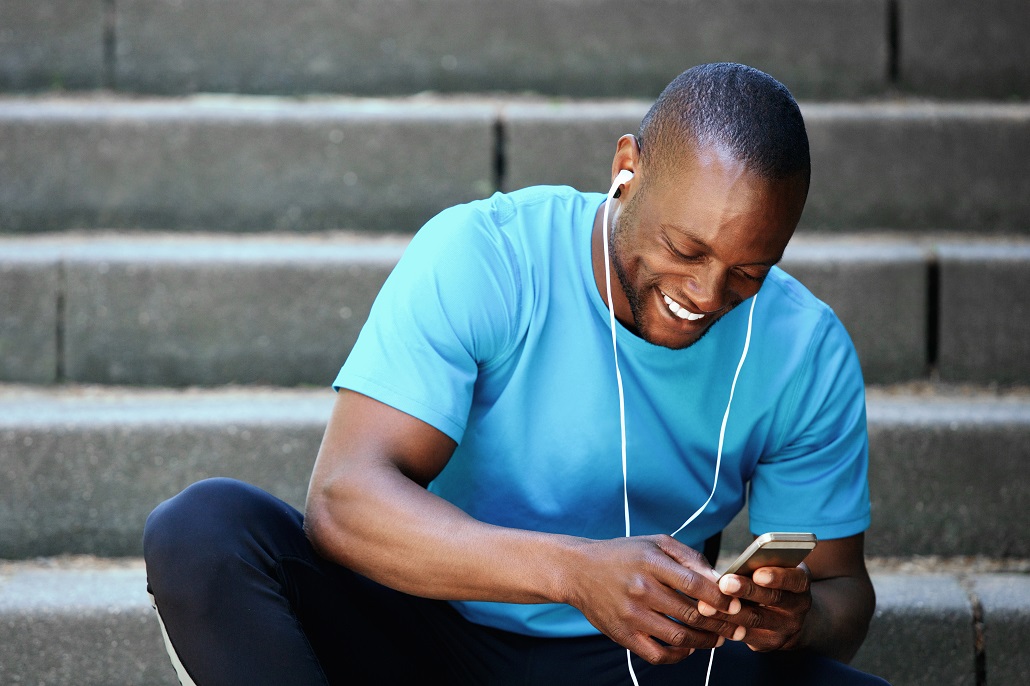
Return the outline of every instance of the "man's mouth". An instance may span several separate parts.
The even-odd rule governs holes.
[[[692,312],[663,292],[661,293],[668,308],[676,317],[690,321],[696,321],[704,318],[705,314]]]

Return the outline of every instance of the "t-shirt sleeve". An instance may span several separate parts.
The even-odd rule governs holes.
[[[361,393],[426,422],[460,443],[465,430],[478,368],[506,350],[518,326],[519,275],[509,242],[491,220],[491,213],[479,203],[449,208],[431,220],[416,234],[376,298],[367,321],[333,385]]]
[[[827,309],[812,340],[803,371],[788,403],[778,451],[760,459],[751,482],[748,507],[752,533],[760,534],[769,531],[810,531],[824,540],[856,535],[868,528],[870,521],[868,481],[868,442],[864,382],[855,350],[846,330],[833,313]]]

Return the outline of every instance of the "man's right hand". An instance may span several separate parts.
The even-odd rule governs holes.
[[[736,614],[740,609],[740,601],[724,595],[718,587],[718,575],[700,553],[665,535],[596,541],[586,541],[575,551],[573,564],[567,575],[568,596],[565,601],[579,609],[595,627],[610,638],[652,664],[670,664],[680,661],[698,649],[713,648],[744,630],[740,626],[704,616],[698,612],[697,601],[701,600],[727,614]]]

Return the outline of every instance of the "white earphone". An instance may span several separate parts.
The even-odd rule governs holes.
[[[630,180],[634,177],[634,172],[624,169],[619,171],[614,180],[610,191],[609,192],[609,196],[616,198],[620,197],[621,193],[621,189],[619,187]]]
[[[606,197],[602,219],[602,230],[607,300],[615,369],[619,399],[625,530],[625,537],[631,536],[630,509],[628,495],[628,477],[626,451],[625,401],[622,377],[619,366],[615,316],[612,295],[609,246],[609,206],[612,199],[621,196],[621,186],[634,178],[634,172],[624,169],[618,172]],[[671,536],[678,534],[699,516],[713,499],[718,483],[726,428],[729,417],[732,400],[739,375],[747,356],[751,340],[753,316],[758,294],[752,298],[743,350],[734,374],[720,430],[716,459],[715,472],[711,491],[707,499]],[[631,653],[627,648],[626,654],[629,673],[634,686],[640,686],[632,664]],[[704,686],[708,686],[714,658],[714,649],[711,650]]]

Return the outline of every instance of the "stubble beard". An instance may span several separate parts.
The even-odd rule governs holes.
[[[625,232],[620,227],[623,221],[631,225],[636,213],[636,203],[643,195],[638,193],[621,211],[609,234],[609,250],[616,275],[629,304],[633,321],[634,333],[651,344],[671,349],[686,349],[700,341],[718,322],[721,316],[704,329],[697,338],[683,345],[671,346],[657,342],[651,334],[651,328],[649,324],[649,317],[657,317],[657,313],[651,311],[644,305],[641,293],[633,284],[622,258],[621,239]],[[658,286],[657,279],[646,285],[649,290]]]

